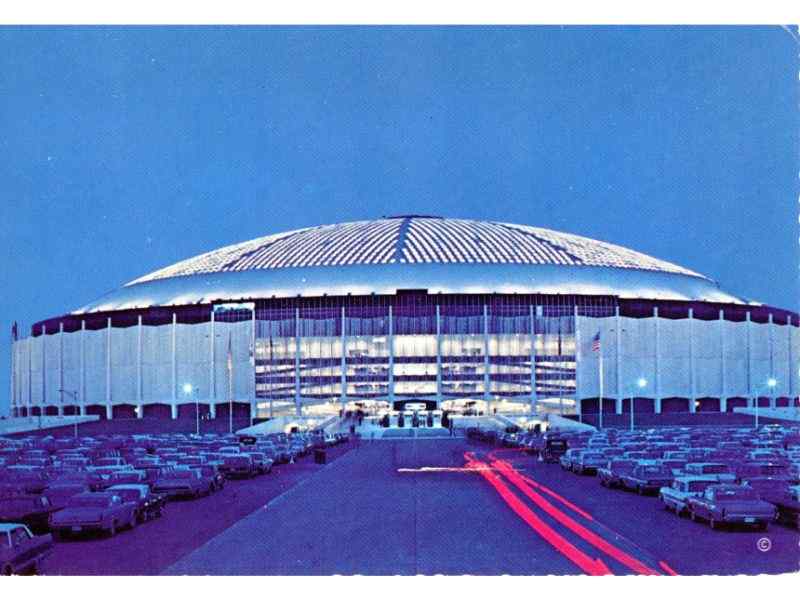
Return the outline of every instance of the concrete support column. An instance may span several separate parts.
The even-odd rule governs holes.
[[[252,313],[250,343],[250,364],[251,368],[250,373],[250,423],[251,427],[256,416],[257,406],[256,381],[256,322],[256,308],[253,304]]]
[[[728,396],[727,385],[727,368],[726,364],[725,329],[724,311],[720,308],[719,313],[720,350],[721,381],[720,402],[720,412],[727,412],[727,400]]]
[[[442,348],[441,325],[440,307],[437,303],[436,308],[436,395],[437,409],[441,404],[443,396],[442,385]]]
[[[788,350],[787,354],[788,360],[788,377],[786,391],[787,389],[787,394],[790,399],[790,406],[794,406],[794,386],[795,368],[794,358],[792,350],[792,334],[793,328],[791,316],[788,316],[785,328],[787,336],[787,340]]]
[[[536,385],[536,369],[535,360],[536,354],[535,339],[535,317],[536,315],[534,306],[530,304],[530,339],[531,343],[530,360],[530,383],[531,387],[530,410],[532,414],[536,414],[538,407]]]
[[[86,336],[85,320],[81,320],[80,347],[80,382],[79,399],[80,397],[79,407],[80,415],[85,417],[86,411],[86,379],[85,356],[85,334]]]
[[[576,411],[580,418],[582,414],[582,408],[580,378],[579,379],[580,365],[582,358],[582,351],[580,333],[578,325],[578,307],[576,303],[574,307],[574,312],[573,316],[574,320],[575,340],[575,346],[576,350],[575,355],[575,374],[576,380],[575,405]]]
[[[347,366],[346,359],[347,353],[346,320],[345,307],[342,305],[341,312],[341,392],[340,402],[341,406],[341,410],[344,411],[347,400],[347,379],[346,374]]]
[[[490,381],[490,376],[489,372],[490,368],[489,353],[488,320],[488,307],[485,303],[483,306],[483,338],[484,360],[484,375],[483,379],[484,387],[484,394],[483,394],[487,409],[487,414],[492,414],[491,406]]]
[[[41,350],[40,352],[41,356],[40,391],[41,389],[40,410],[42,415],[44,414],[47,403],[47,398],[46,375],[47,371],[46,354],[46,339],[47,341],[46,327],[42,325],[41,341],[40,346]]]
[[[176,355],[177,345],[177,315],[173,312],[171,335],[171,419],[177,419],[178,414],[177,405],[177,359]]]
[[[391,409],[393,409],[395,396],[394,373],[394,331],[393,308],[390,304],[388,315],[388,352],[389,356],[388,363],[388,397]]]
[[[654,342],[655,346],[654,353],[654,411],[659,415],[662,411],[662,396],[661,383],[660,360],[660,322],[658,306],[654,306]]]
[[[138,419],[143,417],[143,318],[141,314],[138,316],[137,333],[137,384],[136,393],[137,415]]]
[[[216,419],[216,400],[217,396],[216,389],[216,326],[215,313],[212,306],[210,314],[210,332],[209,336],[210,340],[209,355],[210,366],[209,373],[209,410],[211,419]]]
[[[15,336],[13,335],[11,347],[11,367],[10,380],[11,416],[15,417],[19,416],[19,407],[17,393],[16,355],[19,346]]]
[[[295,308],[295,370],[294,391],[295,411],[297,416],[301,416],[302,412],[301,397],[300,358],[301,360],[301,347],[300,324],[299,308]]]
[[[619,306],[617,304],[615,312],[615,351],[616,373],[616,389],[615,412],[618,414],[622,414],[622,408],[623,404],[622,400],[624,393],[622,389],[622,382],[621,347],[621,319]]]
[[[695,322],[693,312],[693,308],[689,308],[689,348],[690,370],[690,390],[689,413],[696,413],[697,389],[696,380],[697,376],[696,359]]]
[[[63,320],[59,324],[59,396],[58,415],[63,417],[64,413],[64,354],[63,339],[64,331]]]
[[[112,371],[111,367],[112,363],[111,359],[112,353],[111,337],[112,329],[112,322],[110,316],[107,320],[106,337],[106,419],[113,419],[112,394]]]
[[[28,376],[27,380],[28,384],[28,416],[31,416],[31,412],[33,407],[33,403],[32,390],[33,386],[32,379],[32,363],[33,343],[34,337],[30,336],[27,341],[28,369]]]

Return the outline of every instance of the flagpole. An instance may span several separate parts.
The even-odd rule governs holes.
[[[228,355],[227,358],[227,365],[229,385],[228,387],[229,403],[229,433],[233,433],[233,368],[232,345],[232,333],[229,331]]]
[[[599,350],[599,429],[603,429],[603,390],[604,376],[603,361],[602,346]]]

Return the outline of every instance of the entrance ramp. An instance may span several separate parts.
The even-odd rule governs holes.
[[[356,428],[362,440],[389,440],[396,441],[422,439],[434,439],[447,438],[451,437],[449,429],[441,427],[427,428],[429,427],[405,428],[391,427],[387,428],[381,427],[362,427]]]

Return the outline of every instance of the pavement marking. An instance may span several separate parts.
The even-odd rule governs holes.
[[[516,496],[497,474],[490,470],[479,468],[486,465],[478,460],[470,453],[464,453],[467,460],[467,466],[474,466],[476,471],[490,483],[513,511],[541,537],[563,555],[589,575],[613,575],[611,571],[600,558],[592,558],[574,545],[556,531],[539,517]]]
[[[659,572],[649,567],[634,557],[609,542],[594,532],[588,529],[557,508],[537,493],[525,482],[517,471],[508,463],[504,461],[496,461],[491,464],[541,509],[560,523],[578,535],[587,542],[637,573],[644,575],[662,575]]]
[[[594,521],[593,516],[553,490],[527,476],[520,473],[520,477],[527,483],[537,489],[541,490],[557,500],[587,520]]]
[[[665,561],[661,560],[660,562],[659,560],[659,566],[666,572],[670,575],[674,576],[678,576],[679,574],[670,567]]]

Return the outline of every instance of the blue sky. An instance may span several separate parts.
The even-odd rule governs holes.
[[[401,213],[416,213],[528,223],[612,241],[708,274],[731,292],[796,311],[798,290],[798,46],[789,31],[776,27],[261,28],[0,28],[0,234],[5,257],[0,275],[0,328],[8,332],[15,319],[26,332],[33,322],[71,310],[144,273],[219,246],[290,228]],[[7,332],[0,350],[0,414],[8,405],[10,356]]]

